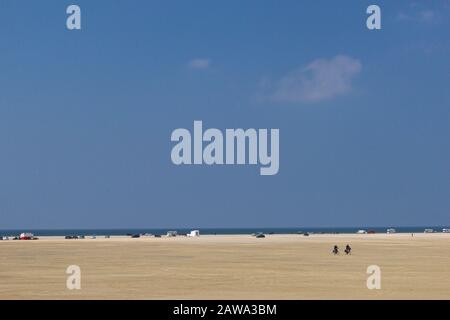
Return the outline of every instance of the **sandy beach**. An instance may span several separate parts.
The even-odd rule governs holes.
[[[450,299],[450,234],[391,234],[353,235],[269,235],[265,238],[259,239],[246,235],[203,235],[197,238],[178,237],[172,238],[143,238],[133,239],[126,237],[68,240],[58,237],[44,237],[34,241],[0,241],[0,299],[7,299]],[[369,290],[365,284],[368,276],[366,272],[368,265],[378,265],[381,269],[381,290]],[[67,290],[66,285],[68,265],[78,265],[81,269],[81,290]],[[336,243],[342,250],[348,242],[353,247],[353,253],[349,256],[342,254],[335,256],[330,253]]]

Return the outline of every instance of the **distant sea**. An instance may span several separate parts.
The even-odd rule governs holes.
[[[261,232],[267,234],[287,234],[310,233],[327,234],[350,233],[354,233],[362,229],[367,231],[371,230],[377,233],[386,233],[387,228],[394,228],[397,233],[420,233],[427,229],[432,229],[436,232],[442,232],[442,228],[450,228],[447,226],[430,226],[408,227],[396,227],[389,226],[387,227],[345,227],[333,228],[329,227],[317,228],[304,228],[300,227],[290,228],[155,228],[106,229],[32,229],[10,230],[0,230],[0,235],[5,236],[18,235],[23,232],[30,232],[37,236],[53,236],[82,235],[86,236],[93,235],[118,235],[141,234],[146,233],[156,235],[163,235],[170,231],[176,231],[180,234],[186,234],[195,229],[200,230],[200,234],[209,235],[215,235],[251,234]]]

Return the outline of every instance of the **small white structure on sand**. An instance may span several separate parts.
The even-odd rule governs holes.
[[[186,235],[189,237],[199,237],[200,235],[200,234],[199,230],[193,230],[188,234]]]
[[[166,236],[169,237],[176,237],[178,235],[177,231],[167,231],[167,232]]]
[[[424,233],[433,233],[434,231],[435,230],[431,229],[428,228],[424,230]]]
[[[365,230],[359,230],[358,229],[357,234],[367,234],[367,231]]]
[[[387,231],[387,234],[391,234],[396,233],[396,230],[394,228],[391,228],[387,229],[386,233]]]
[[[450,233],[450,229],[446,228],[443,228],[442,231],[444,233]]]

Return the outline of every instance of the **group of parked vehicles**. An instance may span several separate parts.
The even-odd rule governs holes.
[[[362,229],[355,232],[358,234],[368,234],[375,233],[375,231],[373,230],[369,230],[367,231]],[[428,228],[424,229],[423,233],[434,233],[439,232],[431,228]],[[392,228],[388,228],[386,231],[387,234],[393,234],[397,233],[396,229]],[[450,233],[450,229],[448,228],[444,228],[440,231],[443,233]]]

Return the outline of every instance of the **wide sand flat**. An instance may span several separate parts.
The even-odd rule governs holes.
[[[296,235],[270,235],[262,240],[243,235],[233,236],[202,236],[198,238],[147,238],[133,239],[121,237],[106,239],[65,240],[60,238],[45,238],[35,241],[0,241],[0,298],[5,299],[450,299],[450,234],[404,234],[378,235],[314,235],[307,237]],[[81,290],[67,290],[66,285],[66,268],[70,265],[78,265],[81,269]],[[381,269],[381,290],[368,290],[366,286],[366,270],[369,265],[378,265]],[[334,243],[343,248],[348,242],[353,248],[353,255],[332,256],[331,250]]]

